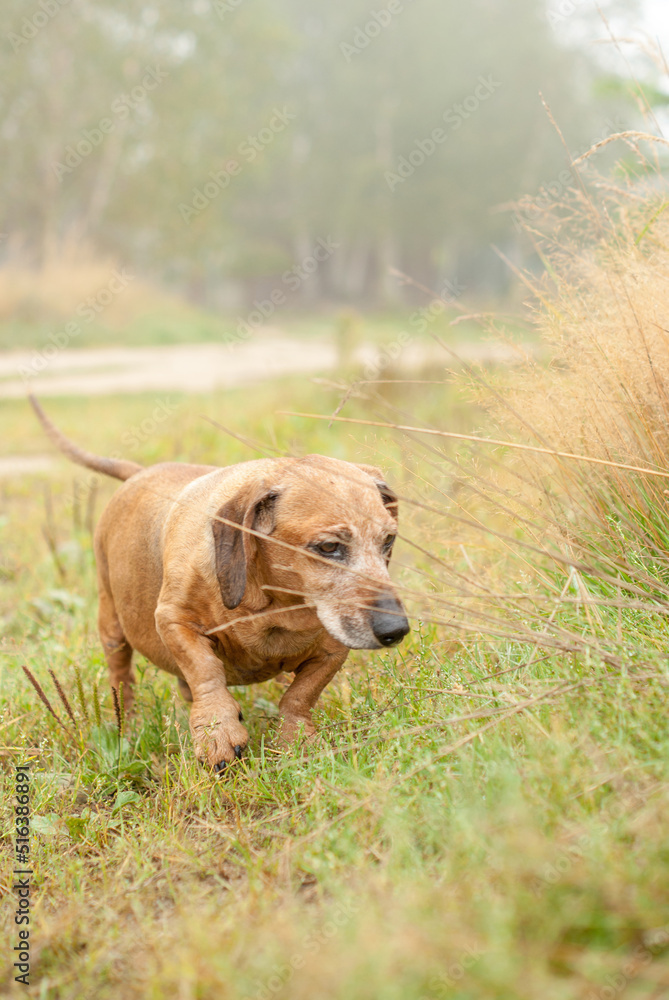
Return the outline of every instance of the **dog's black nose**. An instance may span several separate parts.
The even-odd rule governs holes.
[[[403,607],[395,597],[383,597],[375,602],[375,607],[371,615],[371,626],[376,639],[384,646],[391,646],[399,643],[410,630],[409,624],[405,615]]]

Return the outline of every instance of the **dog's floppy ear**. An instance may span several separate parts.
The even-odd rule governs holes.
[[[392,517],[397,521],[399,510],[398,497],[385,480],[382,471],[376,467],[364,464],[356,463],[356,467],[369,475],[374,481],[381,495],[382,500]]]
[[[246,589],[247,569],[255,548],[255,537],[247,529],[269,534],[274,527],[274,507],[279,494],[275,489],[260,489],[256,486],[243,488],[220,508],[212,522],[214,542],[216,572],[223,601],[227,609],[234,609],[241,603]]]

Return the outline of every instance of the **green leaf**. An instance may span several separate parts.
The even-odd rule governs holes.
[[[54,836],[59,833],[60,817],[55,813],[50,813],[43,816],[36,815],[31,818],[31,826],[34,832],[42,836]]]
[[[71,593],[64,589],[52,589],[47,592],[47,596],[53,603],[58,604],[66,610],[74,610],[83,607],[85,603],[84,599],[79,595]]]
[[[83,816],[68,816],[63,819],[71,838],[76,841],[80,841],[84,839],[87,826],[87,819]]]
[[[112,816],[121,810],[123,807],[132,803],[140,801],[140,797],[136,792],[129,790],[123,790],[118,792],[117,797],[112,812]]]

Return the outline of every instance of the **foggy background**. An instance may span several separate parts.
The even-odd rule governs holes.
[[[542,94],[574,155],[621,128],[649,128],[633,75],[642,80],[655,117],[650,125],[661,130],[668,98],[660,63],[649,49],[668,24],[661,3],[605,3],[602,7],[615,33],[641,44],[614,46],[594,5],[583,0],[389,0],[347,0],[318,6],[304,0],[182,0],[107,2],[100,0],[4,0],[1,15],[0,162],[0,322],[13,324],[8,344],[19,348],[27,325],[68,315],[67,275],[97,260],[114,263],[138,279],[213,313],[242,316],[257,303],[272,302],[272,317],[302,311],[401,309],[421,300],[421,293],[392,274],[394,268],[447,297],[503,301],[514,278],[490,244],[518,263],[531,264],[531,251],[509,204],[522,196],[550,198],[565,186],[565,151],[541,101]]]

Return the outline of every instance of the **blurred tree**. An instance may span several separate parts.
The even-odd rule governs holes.
[[[20,235],[37,258],[69,238],[115,254],[156,278],[177,284],[204,301],[242,279],[252,299],[295,267],[300,280],[282,283],[296,296],[389,302],[401,291],[388,274],[392,265],[429,284],[455,277],[490,240],[512,240],[510,220],[492,211],[495,206],[549,181],[563,165],[564,152],[538,97],[541,90],[573,149],[589,144],[601,125],[593,90],[596,69],[578,50],[557,39],[541,0],[471,0],[466,6],[443,0],[345,0],[320,8],[305,0],[127,0],[121,5],[101,0],[4,0],[1,14],[0,101],[2,232]],[[321,238],[339,244],[312,274],[301,270]]]

